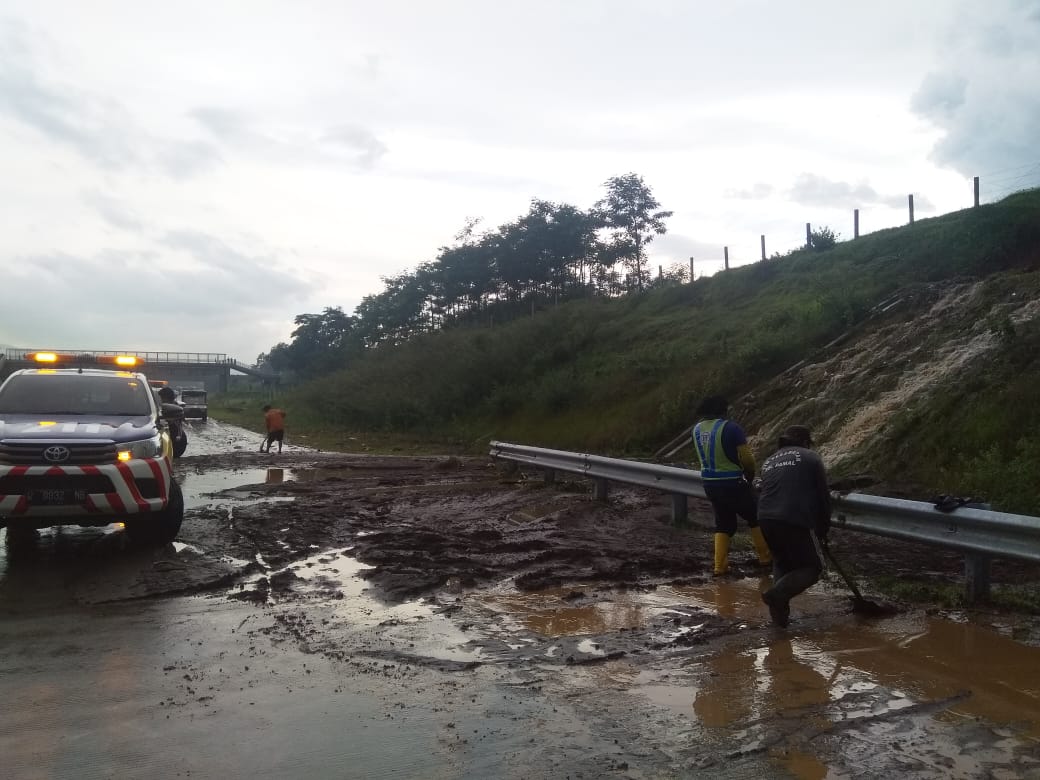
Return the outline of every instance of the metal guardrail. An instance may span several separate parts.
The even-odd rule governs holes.
[[[1040,563],[1040,518],[992,511],[988,509],[963,507],[949,513],[938,510],[930,503],[853,493],[833,493],[833,527],[846,529],[955,550],[966,554],[967,592],[970,601],[988,593],[990,556]],[[536,467],[545,471],[547,481],[553,481],[555,472],[560,471],[597,479],[596,498],[607,498],[607,482],[617,482],[660,490],[672,496],[672,520],[679,525],[687,522],[687,496],[705,497],[700,471],[662,465],[492,441],[489,448],[492,457]]]

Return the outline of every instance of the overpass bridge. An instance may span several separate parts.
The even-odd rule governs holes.
[[[151,379],[164,380],[174,387],[181,385],[199,385],[212,394],[228,392],[232,371],[257,378],[266,385],[278,384],[279,378],[277,374],[243,364],[223,353],[164,352],[132,350],[75,350],[5,348],[0,350],[0,382],[16,370],[40,365],[27,357],[36,352],[52,352],[65,355],[75,355],[81,359],[83,364],[93,364],[98,357],[113,357],[119,355],[133,355],[144,361],[140,369]]]

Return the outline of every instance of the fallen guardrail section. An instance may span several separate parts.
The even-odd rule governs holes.
[[[1005,558],[1040,563],[1040,518],[999,512],[967,506],[948,512],[939,511],[931,503],[854,493],[833,493],[832,527],[851,530],[955,550],[965,554],[966,595],[969,603],[984,598],[989,594],[991,558]],[[670,496],[672,521],[678,525],[688,524],[688,496],[705,498],[700,472],[691,469],[492,441],[489,454],[494,458],[526,465],[541,470],[547,483],[553,482],[558,471],[595,479],[594,495],[599,501],[607,498],[611,481],[659,490]]]

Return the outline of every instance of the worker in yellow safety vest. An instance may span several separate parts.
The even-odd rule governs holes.
[[[728,573],[728,560],[731,538],[736,531],[738,515],[747,522],[759,562],[764,567],[772,564],[772,556],[758,524],[756,496],[752,486],[756,465],[744,431],[736,422],[728,419],[729,403],[719,395],[705,398],[697,410],[698,421],[692,429],[693,442],[700,462],[704,490],[713,507],[715,523],[714,548],[714,575],[719,576]]]

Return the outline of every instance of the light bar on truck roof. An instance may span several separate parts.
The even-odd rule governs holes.
[[[25,359],[36,363],[49,365],[95,363],[113,365],[125,369],[132,369],[144,363],[143,359],[134,355],[121,355],[99,356],[88,354],[71,354],[48,351],[39,351],[32,353],[26,353]]]

